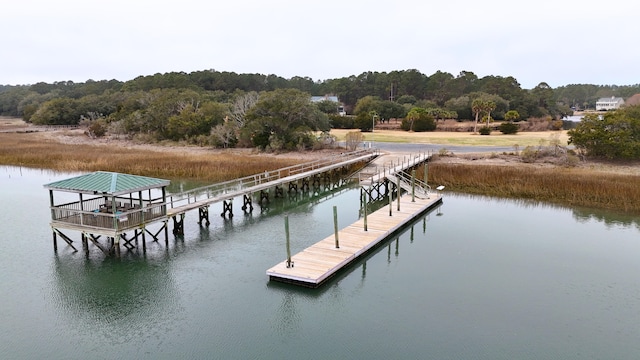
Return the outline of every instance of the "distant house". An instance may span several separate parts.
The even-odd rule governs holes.
[[[620,97],[613,97],[613,96],[609,98],[600,98],[596,103],[596,111],[603,111],[614,110],[619,108],[625,103],[623,99]]]
[[[343,116],[346,115],[345,108],[344,110],[344,105],[340,102],[337,96],[331,95],[327,95],[323,96],[312,96],[310,101],[315,102],[328,101],[337,103],[338,105],[337,111],[339,115]]]

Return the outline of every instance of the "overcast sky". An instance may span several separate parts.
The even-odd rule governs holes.
[[[0,7],[0,84],[31,84],[41,81],[129,80],[138,76],[176,71],[189,72],[210,69],[240,73],[274,74],[286,78],[296,76],[309,77],[316,81],[356,75],[369,71],[417,70],[428,76],[439,70],[456,76],[462,71],[470,71],[481,77],[489,75],[515,77],[523,88],[530,89],[544,81],[554,88],[568,84],[629,85],[640,83],[639,2],[629,0],[624,2],[551,0],[523,1],[484,0],[447,0],[443,1],[409,0],[380,1],[376,0],[242,0],[220,1],[190,0],[108,0],[5,0]]]

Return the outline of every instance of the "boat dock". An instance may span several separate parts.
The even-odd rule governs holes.
[[[406,193],[397,201],[376,211],[346,227],[337,232],[337,237],[333,234],[269,269],[266,272],[270,280],[294,284],[316,289],[341,270],[373,249],[414,219],[435,207],[443,201],[440,192],[419,198]]]

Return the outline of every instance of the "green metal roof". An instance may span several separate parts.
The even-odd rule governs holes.
[[[111,172],[98,171],[98,172],[91,173],[47,184],[43,187],[53,190],[93,194],[116,195],[128,194],[139,191],[167,186],[171,183],[169,180],[126,174]]]

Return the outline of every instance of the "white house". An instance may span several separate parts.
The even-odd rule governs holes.
[[[613,96],[609,98],[600,98],[596,103],[596,111],[603,111],[614,110],[620,108],[620,106],[624,104],[624,100],[620,97],[613,97]]]
[[[343,104],[339,102],[339,100],[337,96],[330,95],[326,95],[324,96],[312,96],[311,99],[312,102],[330,101],[338,104],[337,112],[342,116],[346,115],[346,113]]]

